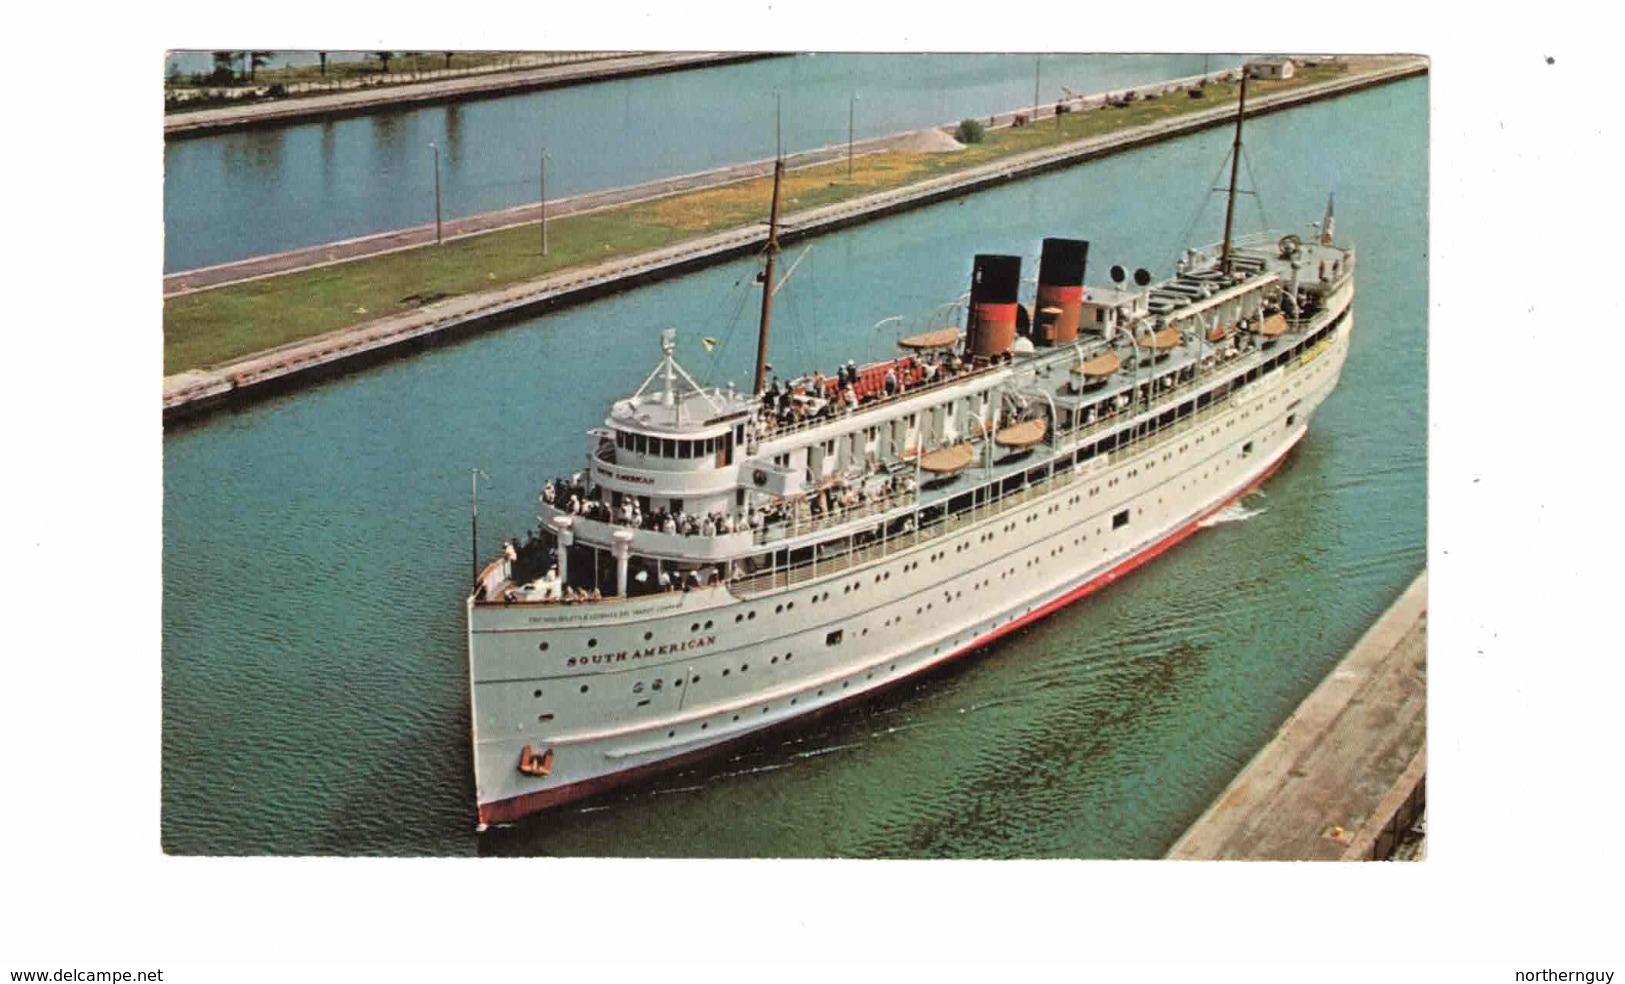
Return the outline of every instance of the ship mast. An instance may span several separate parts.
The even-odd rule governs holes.
[[[1242,146],[1242,126],[1245,109],[1246,84],[1249,72],[1247,64],[1243,64],[1241,71],[1240,93],[1232,155],[1232,163],[1221,257],[1221,269],[1228,274],[1231,270],[1232,230],[1240,157]]]
[[[766,379],[768,344],[774,283],[775,260],[780,250],[778,236],[781,182],[784,169],[784,161],[782,153],[775,158],[773,191],[763,284],[763,296],[761,309],[756,367],[754,381],[754,393],[759,396],[764,392]]]

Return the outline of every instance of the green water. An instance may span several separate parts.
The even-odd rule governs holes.
[[[655,362],[659,328],[680,326],[684,361],[718,381],[747,379],[752,354],[751,263],[735,263],[526,323],[172,433],[165,438],[163,841],[175,853],[510,854],[961,857],[1159,856],[1425,563],[1427,286],[1427,81],[1420,78],[1250,122],[1248,153],[1272,223],[1298,226],[1320,216],[1327,191],[1336,190],[1339,233],[1361,247],[1355,338],[1341,387],[1317,414],[1308,436],[1267,487],[1171,553],[1088,599],[933,676],[648,784],[479,837],[474,836],[462,606],[468,575],[468,467],[480,465],[492,478],[481,499],[482,554],[534,522],[531,505],[542,477],[578,467],[586,429]],[[879,350],[871,325],[893,314],[916,314],[963,291],[973,251],[1034,253],[1044,234],[1091,238],[1091,280],[1113,262],[1166,272],[1230,138],[1215,130],[817,239],[776,305],[774,365],[787,372]],[[1196,223],[1193,240],[1217,239],[1223,212],[1214,202]],[[698,335],[729,338],[712,363],[700,353]],[[1243,229],[1258,225],[1257,205],[1243,200]]]

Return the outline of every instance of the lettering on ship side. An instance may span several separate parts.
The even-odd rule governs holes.
[[[610,653],[599,653],[568,657],[564,664],[567,668],[623,662],[685,652],[714,645],[716,640],[715,634],[691,639],[682,642],[663,644],[632,650],[626,650]]]

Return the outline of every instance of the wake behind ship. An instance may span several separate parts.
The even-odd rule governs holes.
[[[678,362],[676,331],[664,331],[655,370],[590,433],[584,469],[543,486],[536,529],[483,569],[466,606],[478,823],[497,824],[590,794],[895,682],[983,645],[1096,589],[1190,535],[1201,521],[1263,482],[1304,434],[1315,410],[1338,383],[1352,328],[1355,250],[1335,240],[1331,205],[1309,240],[1271,233],[1233,240],[1234,166],[1224,242],[1184,253],[1174,278],[1160,283],[1113,268],[1114,287],[1086,286],[1087,241],[1045,239],[1032,302],[1022,302],[1020,257],[977,255],[967,302],[931,329],[902,340],[897,358],[768,384],[765,358],[772,290],[765,288],[755,385],[750,393],[699,384]],[[778,196],[776,183],[764,285],[773,285]]]

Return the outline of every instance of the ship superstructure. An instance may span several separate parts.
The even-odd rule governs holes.
[[[1044,240],[1034,296],[1021,298],[1020,257],[977,255],[963,314],[903,340],[896,358],[768,384],[761,374],[752,393],[702,385],[679,364],[675,331],[663,332],[659,364],[590,434],[584,468],[543,486],[536,529],[483,569],[467,605],[476,793],[481,825],[504,822],[693,757],[831,704],[867,693],[980,646],[1093,590],[1189,535],[1203,519],[1263,481],[1304,434],[1314,410],[1338,383],[1352,328],[1355,250],[1335,241],[1330,204],[1316,234],[1231,238],[1182,255],[1172,279],[1086,286],[1088,242],[1060,237]]]

